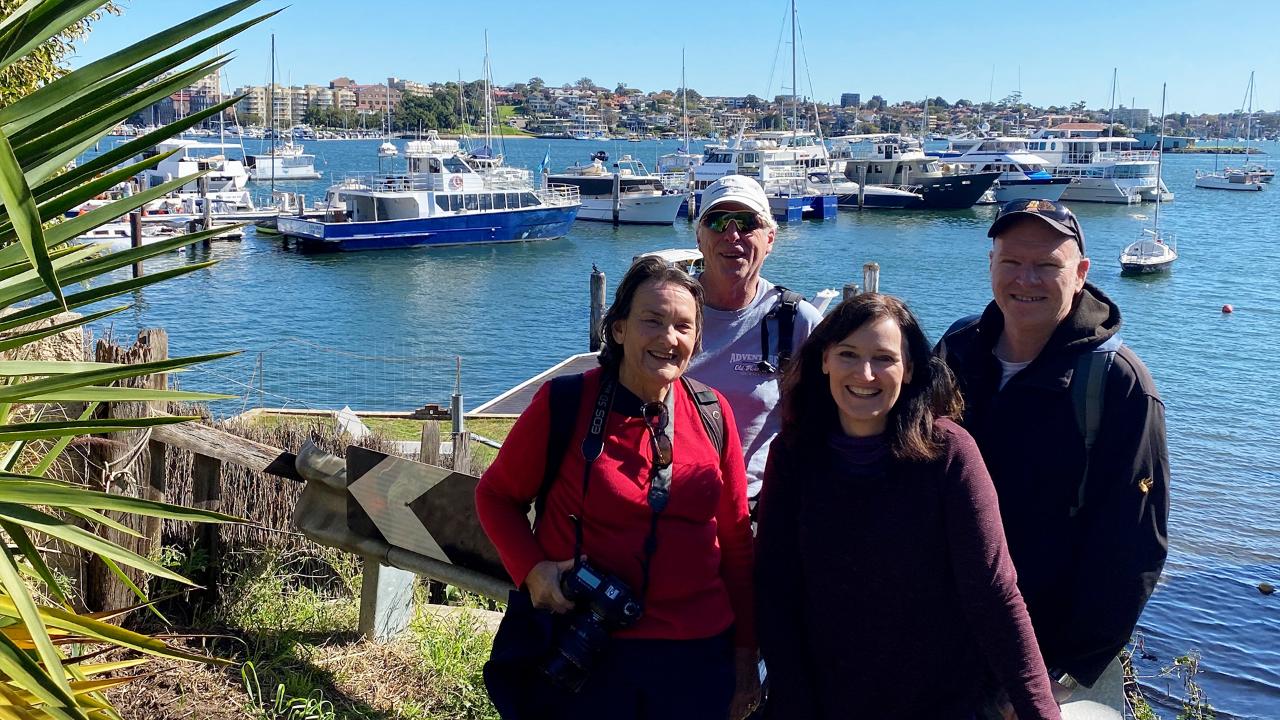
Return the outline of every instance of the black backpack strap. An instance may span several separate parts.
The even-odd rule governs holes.
[[[717,394],[708,386],[686,375],[681,378],[686,390],[694,401],[705,429],[718,455],[722,457],[724,452],[726,431],[724,417]]]
[[[980,322],[982,316],[980,313],[963,317],[957,320],[948,328],[939,341],[938,346],[938,354],[941,359],[947,360],[948,351],[947,344],[947,339],[960,332],[976,325]]]
[[[780,372],[785,369],[790,360],[794,350],[793,345],[794,326],[799,304],[804,299],[801,294],[776,284],[775,288],[780,294],[780,300],[766,315],[761,324],[761,359],[758,364],[760,370],[767,373]],[[779,337],[777,343],[778,351],[778,363],[776,367],[769,362],[770,348],[769,323],[770,319],[776,319]]]
[[[550,389],[549,393],[550,413],[544,473],[534,504],[535,514],[535,524],[542,516],[547,496],[558,474],[559,469],[575,428],[584,381],[583,374],[557,376],[549,381]]]
[[[1075,517],[1083,506],[1093,449],[1097,439],[1105,406],[1105,390],[1106,380],[1117,352],[1123,343],[1119,335],[1115,335],[1091,351],[1079,355],[1070,383],[1070,389],[1077,426],[1084,441],[1085,461],[1075,503],[1070,510],[1070,515]]]
[[[788,289],[782,286],[776,286],[781,293],[781,299],[775,311],[777,315],[779,336],[778,345],[779,370],[785,370],[792,356],[794,349],[793,345],[794,327],[799,305],[804,299],[800,293]]]

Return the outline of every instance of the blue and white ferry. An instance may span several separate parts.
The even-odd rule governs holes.
[[[387,174],[366,173],[349,176],[330,189],[323,219],[280,216],[276,226],[284,236],[296,239],[303,250],[344,251],[528,241],[559,238],[567,234],[581,207],[578,187],[553,185],[535,190],[529,171],[503,167],[501,173],[477,171],[464,160],[455,141],[432,139],[409,142],[405,148],[406,172]]]

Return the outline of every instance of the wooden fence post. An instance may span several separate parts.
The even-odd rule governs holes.
[[[104,442],[95,442],[90,449],[90,467],[88,479],[90,486],[107,492],[150,499],[164,499],[164,457],[152,458],[147,451],[152,444],[149,432],[143,429],[110,434]],[[96,555],[89,557],[86,569],[85,604],[91,611],[117,609],[136,603],[136,597]],[[95,348],[95,360],[99,362],[133,364],[162,360],[168,357],[167,333],[161,329],[147,329],[139,332],[135,345],[126,349],[105,340],[99,340]],[[163,522],[156,520],[109,512],[114,519],[143,534],[143,538],[136,538],[109,528],[101,528],[103,537],[145,557],[158,552]],[[101,405],[100,416],[115,418],[135,418],[150,416],[153,403],[137,402],[122,402]],[[116,385],[139,388],[162,389],[167,386],[167,375],[159,374],[117,381]],[[146,576],[140,571],[122,568],[134,583],[143,588]]]
[[[193,458],[192,475],[192,505],[198,509],[217,511],[221,510],[221,480],[222,460],[196,453]],[[202,597],[209,604],[215,604],[218,597],[218,580],[221,551],[219,544],[219,525],[211,523],[204,523],[199,526],[196,534],[195,550],[204,553],[207,560],[204,570],[200,577],[190,578],[205,587]]]
[[[420,461],[425,464],[440,466],[440,453],[440,445],[441,439],[439,423],[434,420],[428,420],[423,423],[420,444]]]

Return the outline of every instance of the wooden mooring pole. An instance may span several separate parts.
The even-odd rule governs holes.
[[[605,311],[606,281],[605,273],[593,264],[590,279],[590,306],[589,351],[596,352],[600,350],[603,342],[603,331],[602,324]]]
[[[863,265],[863,284],[866,292],[873,293],[879,293],[880,265],[875,262],[869,262]]]
[[[136,210],[129,213],[130,239],[131,248],[138,248],[142,247],[142,229],[141,212]],[[138,278],[144,275],[143,262],[140,260],[132,264],[132,277]]]
[[[612,187],[612,221],[615,226],[620,225],[620,207],[621,185],[621,176],[620,171],[615,162]]]

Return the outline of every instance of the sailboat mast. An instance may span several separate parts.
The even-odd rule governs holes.
[[[465,134],[466,121],[465,114],[465,99],[463,91],[463,87],[460,69],[459,68],[458,73],[459,112],[460,121],[459,130],[460,135]]]
[[[798,132],[798,101],[796,71],[796,11],[795,0],[791,0],[791,16],[792,14],[791,33],[792,60],[791,65],[792,74],[793,126],[793,146]]]
[[[1113,81],[1111,95],[1111,104],[1108,121],[1108,137],[1112,137],[1114,134],[1114,118],[1115,100],[1117,76],[1117,68],[1113,68]]]
[[[487,28],[484,32],[485,55],[484,64],[485,117],[486,146],[492,147],[492,134],[493,130],[492,117],[492,92],[490,82],[489,49],[488,43]]]
[[[275,35],[272,32],[271,41],[271,100],[270,104],[271,126],[271,154],[270,189],[274,198],[274,185],[277,153],[276,144],[277,140],[276,121],[276,95],[277,89],[276,85],[275,60],[276,56]]]
[[[1167,87],[1167,83],[1162,84],[1162,98],[1160,120],[1160,128],[1157,161],[1157,172],[1156,201],[1154,217],[1154,227],[1158,235],[1160,207],[1162,203],[1162,164],[1164,148],[1165,134],[1165,104]]]
[[[690,153],[690,137],[687,104],[687,84],[685,72],[685,49],[682,45],[682,76],[681,80],[682,92],[682,123],[684,131],[684,152]]]
[[[1247,165],[1249,153],[1251,134],[1252,106],[1254,86],[1254,72],[1251,71],[1247,92],[1248,102],[1248,112],[1246,120],[1245,149],[1245,158],[1243,162]]]

